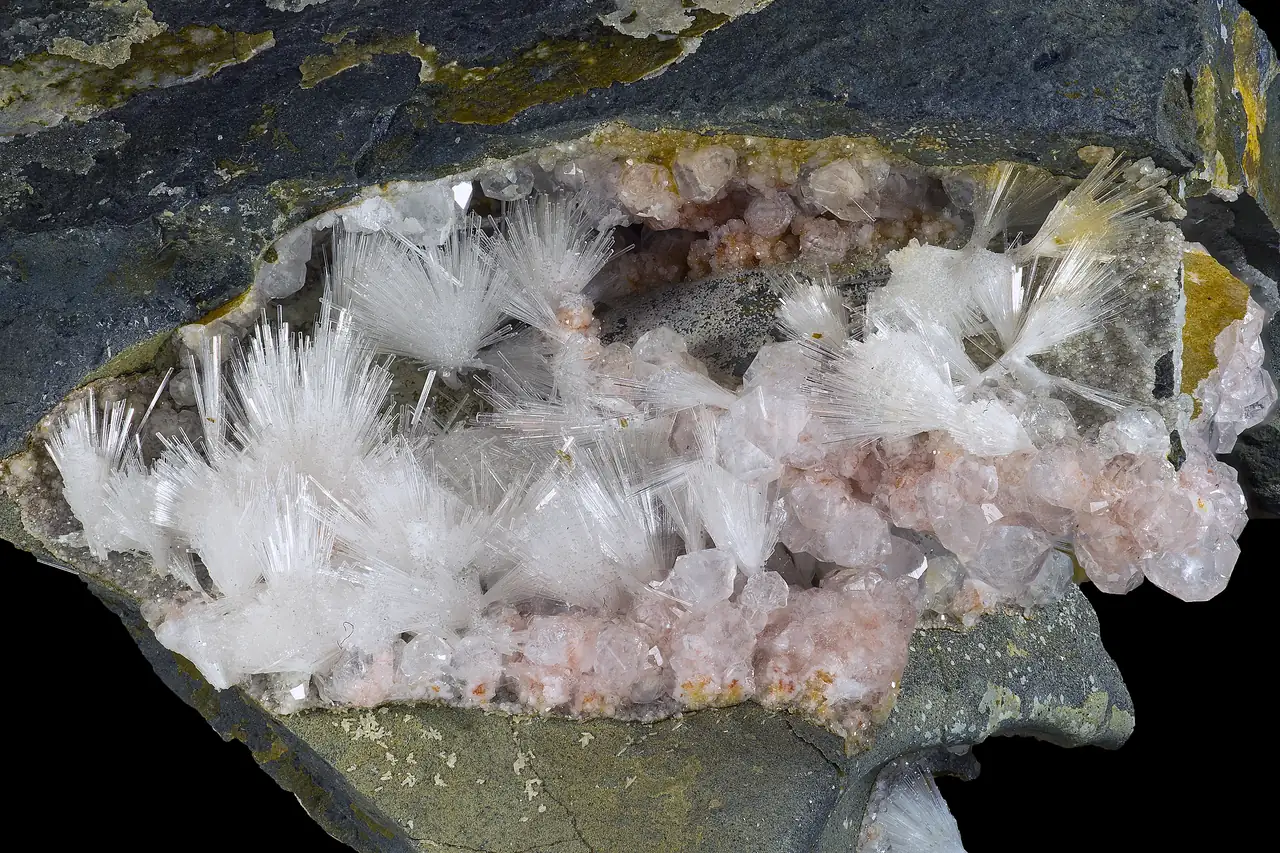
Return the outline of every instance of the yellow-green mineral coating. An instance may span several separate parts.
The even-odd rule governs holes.
[[[1256,21],[1248,12],[1243,12],[1237,19],[1233,34],[1234,56],[1234,90],[1239,96],[1245,115],[1245,148],[1242,165],[1245,178],[1250,189],[1257,193],[1263,158],[1261,139],[1267,120],[1266,88],[1280,72],[1273,54],[1269,50],[1266,74],[1261,73],[1257,60],[1260,43],[1266,44],[1265,35],[1259,33]]]
[[[159,365],[164,346],[173,332],[164,331],[143,340],[123,350],[105,363],[85,376],[78,387],[82,387],[92,382],[102,379],[153,370]]]
[[[217,26],[190,26],[174,32],[162,32],[141,42],[130,44],[128,60],[112,65],[52,52],[32,54],[0,69],[0,135],[28,133],[56,125],[65,119],[83,121],[124,103],[140,92],[173,86],[210,76],[226,67],[247,61],[275,44],[272,31],[257,33],[228,32]]]
[[[1217,364],[1214,345],[1219,334],[1231,323],[1245,316],[1249,294],[1249,287],[1203,250],[1194,249],[1184,253],[1183,264],[1186,301],[1186,316],[1182,337],[1183,342],[1181,392],[1193,395],[1198,385]],[[1194,404],[1198,413],[1199,400]]]
[[[378,56],[406,55],[418,58],[421,64],[419,79],[424,82],[434,79],[437,67],[437,52],[435,48],[421,43],[419,34],[416,30],[411,34],[388,36],[360,42],[346,40],[347,32],[331,37],[324,37],[324,42],[336,44],[331,53],[307,57],[299,67],[302,78],[301,87],[307,89],[312,88],[324,81],[352,68],[367,64]]]
[[[1263,157],[1267,120],[1266,92],[1280,74],[1280,65],[1253,17],[1244,11],[1232,22],[1224,10],[1222,23],[1223,31],[1231,34],[1230,42],[1214,40],[1209,44],[1211,58],[1196,72],[1192,96],[1192,112],[1197,128],[1198,142],[1205,155],[1198,177],[1212,188],[1235,192],[1247,189],[1273,214],[1280,206],[1280,188],[1276,182],[1274,158]]]
[[[87,5],[113,14],[120,29],[112,37],[95,44],[89,44],[79,39],[67,37],[54,37],[48,53],[71,57],[85,62],[115,68],[130,59],[132,46],[143,42],[163,32],[168,26],[162,22],[156,21],[145,0],[95,0]]]
[[[303,88],[311,88],[347,70],[369,63],[377,56],[402,55],[415,57],[420,61],[419,82],[444,86],[435,103],[441,121],[472,124],[502,124],[534,105],[555,103],[618,83],[633,83],[662,69],[691,52],[697,37],[730,21],[729,16],[699,11],[694,24],[677,39],[633,38],[605,28],[593,41],[563,40],[546,41],[499,65],[465,67],[456,61],[442,61],[436,48],[421,42],[419,33],[347,40],[347,32],[324,38],[335,46],[330,53],[309,57],[300,66]]]

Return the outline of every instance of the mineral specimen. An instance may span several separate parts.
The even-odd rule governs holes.
[[[274,208],[166,172],[121,221],[156,216],[169,256],[137,248],[154,235],[98,228],[100,202],[79,199],[45,226],[49,175],[88,156],[11,141],[0,176],[4,210],[23,210],[3,271],[18,270],[27,292],[51,275],[40,233],[66,227],[124,290],[174,273],[182,289],[126,336],[105,317],[106,349],[200,318],[89,380],[37,427],[31,444],[6,461],[5,482],[27,529],[69,563],[154,569],[140,588],[149,629],[213,685],[305,725],[301,710],[428,700],[459,708],[646,721],[747,700],[805,716],[859,750],[893,727],[890,715],[920,638],[939,626],[1037,625],[1071,609],[1073,574],[1120,593],[1147,579],[1187,601],[1212,597],[1228,583],[1245,517],[1244,493],[1220,455],[1275,406],[1262,342],[1270,304],[1265,282],[1207,315],[1178,278],[1198,275],[1175,225],[1190,192],[1248,190],[1269,206],[1259,78],[1249,21],[1211,36],[1210,62],[1194,80],[1182,56],[1119,77],[1160,91],[1160,109],[1120,118],[1128,161],[1089,142],[1113,137],[1110,126],[1035,140],[1061,113],[1001,105],[1001,141],[947,153],[914,103],[865,119],[887,148],[865,138],[783,139],[760,134],[818,136],[831,103],[861,114],[869,82],[837,73],[793,99],[755,75],[768,108],[719,113],[732,134],[645,133],[597,122],[642,89],[640,126],[700,98],[717,111],[727,71],[699,47],[704,34],[751,11],[764,31],[791,12],[760,3],[618,3],[606,51],[552,40],[501,66],[441,21],[442,46],[335,26],[300,69],[309,127],[347,83],[387,60],[414,66],[409,99],[388,88],[337,130],[322,156],[269,106],[224,154],[253,149],[254,162],[216,161],[223,185],[266,169]],[[155,38],[149,14],[103,55],[56,38],[48,55],[2,68],[11,95],[29,97],[28,68],[60,67],[104,103],[24,107],[21,130],[95,153],[139,133],[135,124],[81,123],[151,87],[116,91],[116,78],[186,82],[131,49]],[[931,812],[937,833],[909,826],[937,803],[926,772],[906,763],[886,784],[879,838],[894,850],[915,837],[955,846],[954,824]],[[196,63],[219,86],[299,44],[256,29],[245,52]],[[360,183],[290,183],[300,149],[312,163],[340,161]],[[40,384],[53,401],[88,371],[78,342]],[[2,423],[6,453],[46,408],[26,392],[4,396],[26,407]],[[1010,163],[973,168],[1009,156],[1079,176],[1095,164],[1080,184]],[[550,32],[567,32],[569,13],[554,4],[532,16]],[[1218,104],[1228,89],[1244,104],[1241,152],[1232,148],[1238,117]],[[266,137],[289,168],[274,172],[255,141]],[[972,104],[940,82],[963,122],[973,122]],[[215,308],[243,284],[251,261],[255,284],[235,302]],[[63,12],[18,34],[39,41]],[[516,114],[524,135],[485,129]],[[170,93],[137,98],[159,117]],[[998,689],[979,706],[1005,720]],[[1126,712],[1117,704],[1108,724],[1123,739]],[[1050,50],[1031,63],[1039,73],[1062,58]]]
[[[734,150],[716,145],[679,152],[675,183],[663,167],[634,161],[618,170],[596,156],[552,173],[579,175],[617,195],[541,194],[513,203],[500,222],[466,221],[443,244],[387,222],[339,218],[318,317],[309,336],[265,316],[226,369],[221,335],[193,328],[179,396],[196,402],[201,435],[169,435],[155,460],[143,456],[133,413],[121,400],[102,415],[92,391],[49,423],[48,450],[92,552],[139,550],[189,589],[157,610],[157,636],[221,688],[243,683],[279,710],[421,698],[534,712],[650,718],[749,699],[800,713],[857,743],[891,707],[920,614],[967,624],[1001,606],[1042,607],[1064,594],[1074,558],[1100,589],[1124,593],[1145,577],[1188,601],[1212,597],[1228,583],[1246,507],[1232,470],[1211,456],[1274,402],[1274,387],[1261,371],[1259,306],[1221,332],[1217,366],[1201,385],[1198,417],[1169,424],[1160,412],[1037,366],[1035,359],[1123,314],[1134,286],[1118,260],[1165,196],[1165,173],[1103,157],[1087,179],[1060,199],[1031,238],[1004,242],[1008,224],[1052,190],[1046,179],[1007,163],[975,174],[969,239],[951,248],[912,241],[888,253],[889,278],[854,315],[828,270],[771,275],[781,341],[761,346],[738,389],[716,381],[673,328],[648,328],[631,344],[601,342],[593,296],[610,293],[612,223],[619,215],[654,229],[673,228],[693,206],[731,197],[766,199],[743,186]],[[892,166],[868,152],[798,171],[791,204],[834,229],[920,197]],[[404,356],[484,401],[479,420],[446,419],[432,407],[432,373],[396,416],[383,405],[395,380],[378,352]],[[1081,434],[1070,407],[1082,401],[1115,413]],[[1184,459],[1168,461],[1170,428],[1179,429]]]

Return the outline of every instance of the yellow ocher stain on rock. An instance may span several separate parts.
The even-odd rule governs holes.
[[[618,83],[632,83],[658,72],[695,50],[700,36],[732,20],[726,15],[697,11],[694,24],[675,39],[636,38],[603,28],[591,41],[557,40],[542,42],[510,60],[494,66],[463,66],[456,61],[442,61],[436,47],[421,42],[419,32],[402,35],[385,35],[362,41],[347,41],[348,31],[325,40],[336,44],[330,53],[306,58],[299,67],[302,88],[310,88],[348,70],[371,62],[377,56],[408,55],[419,59],[419,82],[443,85],[443,91],[436,99],[437,116],[443,121],[472,124],[502,124],[530,107],[558,102]]]
[[[167,30],[167,24],[156,21],[145,0],[97,0],[89,5],[97,11],[114,17],[118,23],[124,23],[123,30],[96,44],[91,44],[79,39],[64,36],[54,37],[49,50],[50,54],[66,56],[88,63],[114,68],[128,61],[133,47]]]
[[[1258,190],[1262,160],[1261,138],[1267,120],[1265,90],[1270,81],[1280,72],[1272,56],[1264,80],[1258,66],[1258,28],[1255,19],[1246,11],[1237,18],[1233,34],[1234,60],[1234,88],[1239,97],[1245,116],[1245,148],[1242,165],[1245,177],[1249,187],[1255,194]]]
[[[1183,345],[1181,391],[1193,396],[1197,386],[1218,363],[1213,347],[1219,334],[1233,322],[1246,316],[1249,287],[1202,249],[1190,249],[1183,254],[1183,283],[1186,296],[1186,317],[1182,335]],[[1195,412],[1199,412],[1200,402],[1195,400]]]
[[[112,65],[49,52],[29,55],[8,66],[0,66],[0,135],[30,133],[66,120],[84,121],[124,103],[142,91],[179,85],[215,74],[223,68],[247,61],[275,44],[272,31],[257,33],[228,32],[219,26],[190,26],[174,32],[164,32],[130,46],[128,60]]]

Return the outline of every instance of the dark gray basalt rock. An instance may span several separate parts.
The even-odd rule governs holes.
[[[18,2],[4,12],[0,96],[7,128],[50,144],[0,144],[0,328],[5,329],[0,401],[0,453],[12,453],[46,407],[95,370],[164,330],[197,318],[245,288],[269,243],[288,227],[349,198],[358,188],[386,180],[427,178],[586,132],[603,121],[796,138],[865,134],[919,162],[959,164],[1011,158],[1078,175],[1084,168],[1075,151],[1085,144],[1113,146],[1189,175],[1188,192],[1248,190],[1273,220],[1280,214],[1273,151],[1276,122],[1262,122],[1262,106],[1280,99],[1280,87],[1266,76],[1272,50],[1250,17],[1233,3],[1166,1],[1140,6],[1113,0],[1081,10],[1070,0],[1031,4],[950,0],[906,7],[890,0],[781,0],[735,20],[702,13],[686,39],[630,38],[600,23],[601,5],[565,0],[514,9],[502,2],[333,1],[282,12],[256,1],[133,0],[129,19]],[[468,83],[456,71],[481,68]]]

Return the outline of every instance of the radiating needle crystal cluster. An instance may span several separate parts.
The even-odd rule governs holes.
[[[392,231],[335,232],[320,316],[307,333],[265,315],[247,345],[225,354],[214,335],[188,358],[203,434],[172,437],[154,465],[143,463],[134,413],[118,404],[100,412],[91,394],[56,423],[48,446],[92,553],[139,550],[191,589],[165,608],[156,635],[220,688],[246,683],[283,708],[420,699],[536,712],[647,717],[753,699],[771,708],[795,710],[852,739],[890,708],[921,615],[969,623],[999,605],[1030,609],[1059,598],[1073,578],[1073,558],[1102,590],[1125,592],[1146,578],[1185,600],[1210,598],[1228,582],[1246,513],[1234,472],[1214,457],[1269,406],[1276,392],[1259,368],[1259,311],[1224,332],[1198,420],[1179,426],[1186,456],[1179,468],[1170,461],[1170,426],[1154,411],[1038,368],[1037,356],[1104,323],[1123,322],[1127,290],[1115,256],[1156,203],[1157,186],[1130,179],[1113,159],[1059,201],[1031,238],[1009,237],[1011,213],[1045,198],[1049,188],[1008,165],[992,169],[973,202],[973,237],[959,250],[913,243],[889,255],[891,279],[854,312],[824,275],[776,275],[778,341],[762,347],[738,388],[718,383],[670,327],[649,328],[631,345],[601,343],[588,286],[612,256],[612,237],[598,203],[581,194],[537,195],[512,204],[500,221],[469,221],[436,247]],[[854,168],[806,183],[836,215],[857,219],[868,189]],[[435,376],[486,401],[479,417],[440,419],[432,406]],[[415,406],[389,407],[390,356],[414,361],[426,377]],[[724,193],[718,153],[684,157],[687,193]],[[1114,419],[1081,436],[1065,401],[1076,397],[1115,409]]]

